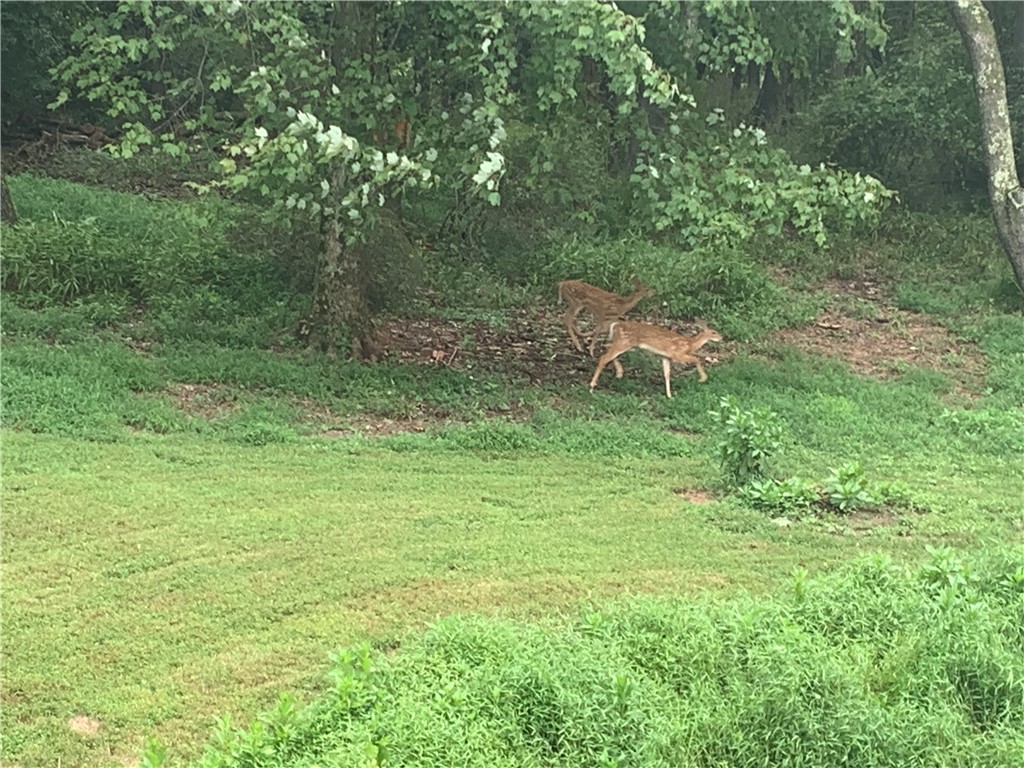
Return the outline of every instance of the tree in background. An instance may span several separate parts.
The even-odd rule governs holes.
[[[65,2],[45,3],[10,1],[0,3],[0,70],[3,74],[0,84],[0,112],[5,141],[20,132],[33,139],[39,134],[31,130],[48,116],[46,106],[57,94],[59,87],[48,71],[73,52],[72,33],[89,19],[103,14],[103,4],[92,2]],[[93,115],[81,115],[82,120],[92,119]]]
[[[508,166],[508,127],[513,124],[534,141],[521,141],[518,186],[544,192],[569,156],[552,137],[572,137],[563,126],[584,125],[603,145],[609,178],[623,179],[629,227],[686,246],[738,242],[761,230],[777,234],[787,227],[825,246],[832,229],[874,223],[892,194],[870,176],[793,162],[786,152],[770,145],[763,130],[729,120],[721,109],[702,110],[669,69],[659,65],[647,47],[645,22],[609,3],[193,3],[123,4],[82,26],[72,39],[79,50],[54,72],[65,88],[53,106],[78,98],[103,106],[120,130],[114,150],[128,156],[150,146],[178,156],[204,145],[219,153],[223,178],[218,186],[238,196],[263,200],[295,226],[316,227],[324,239],[304,328],[310,346],[333,353],[343,327],[357,356],[367,356],[372,310],[366,295],[366,279],[378,266],[364,244],[380,218],[397,209],[404,190],[424,190],[445,202],[444,233],[468,235],[463,248],[475,257],[472,229],[484,209],[502,202]],[[567,191],[579,209],[599,205],[608,180],[592,189]],[[745,16],[730,15],[733,4],[707,5],[718,29],[728,30]],[[845,17],[854,30],[860,17],[852,3],[839,0],[826,17]],[[733,48],[757,50],[758,41],[737,31]],[[702,53],[710,66],[725,66],[711,47]]]
[[[971,58],[974,75],[975,87],[980,109],[983,143],[988,172],[988,188],[995,222],[1000,241],[1010,261],[1018,288],[1024,293],[1024,193],[1017,173],[1007,98],[1004,70],[993,24],[981,0],[953,0],[950,7]]]

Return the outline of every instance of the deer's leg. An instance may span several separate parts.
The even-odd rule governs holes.
[[[589,352],[592,359],[595,355],[595,349],[599,337],[607,334],[610,326],[609,322],[595,315],[594,322],[594,326],[589,346]]]
[[[583,306],[575,306],[570,305],[564,317],[564,323],[572,343],[577,350],[582,352],[583,348],[576,333],[575,318],[581,310]]]
[[[622,365],[617,359],[612,361],[615,371],[616,378],[622,379],[624,372]]]
[[[708,377],[703,367],[701,359],[694,355],[683,355],[676,360],[681,363],[695,365],[699,374],[699,382],[704,383]]]
[[[616,358],[625,352],[628,348],[617,349],[613,344],[599,360],[593,376],[590,382],[589,387],[592,393],[596,386],[601,373],[606,366],[610,363],[614,363],[618,366],[617,370],[621,369],[617,362]]]
[[[667,397],[672,398],[670,383],[671,373],[671,362],[669,358],[663,357],[662,360],[663,372]]]
[[[699,373],[699,382],[705,382],[708,377],[699,359],[695,359],[695,364]]]

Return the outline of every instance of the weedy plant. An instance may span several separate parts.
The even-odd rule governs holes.
[[[837,469],[833,468],[825,482],[823,492],[831,507],[842,513],[849,513],[856,509],[875,505],[878,501],[866,488],[863,467],[857,462],[848,462]]]
[[[718,410],[709,414],[719,429],[719,438],[717,447],[723,471],[732,485],[740,487],[752,480],[764,478],[767,462],[780,447],[784,429],[778,414],[768,409],[742,410],[733,396],[726,396],[720,400]]]
[[[739,491],[740,498],[754,508],[776,515],[800,515],[820,506],[845,514],[878,504],[880,499],[868,491],[863,467],[854,460],[832,469],[821,486],[800,477],[778,480],[767,476],[766,465],[781,446],[784,431],[781,417],[770,409],[742,410],[732,395],[720,399],[718,410],[708,413],[719,428],[718,452],[723,472],[730,484]]]
[[[811,512],[820,500],[818,488],[813,482],[799,477],[793,477],[780,481],[769,478],[750,481],[740,492],[741,498],[753,508],[767,512],[775,516],[797,516]]]
[[[331,764],[343,765],[557,765],[564,766],[685,764],[694,754],[707,755],[707,765],[838,765],[855,752],[858,765],[893,768],[904,765],[975,764],[1004,768],[1018,765],[1024,726],[1024,658],[1014,617],[1022,592],[1024,566],[1018,551],[963,563],[946,550],[932,550],[932,563],[914,572],[880,556],[860,561],[819,579],[798,568],[788,592],[720,601],[642,598],[585,610],[576,626],[542,626],[476,617],[449,617],[390,654],[372,652],[366,644],[334,655],[330,688],[313,704],[299,709],[288,696],[246,728],[236,729],[224,718],[197,767],[206,768]],[[959,589],[956,600],[931,587],[948,583],[951,572]],[[156,742],[149,743],[146,766],[162,765]]]

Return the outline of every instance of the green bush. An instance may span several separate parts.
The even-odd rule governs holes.
[[[771,478],[750,480],[740,491],[740,497],[754,508],[767,512],[774,516],[799,516],[812,511],[820,500],[818,487],[810,481],[797,477],[792,477],[781,481]]]
[[[837,469],[833,468],[824,483],[823,492],[832,507],[842,513],[848,513],[862,507],[872,506],[878,502],[867,490],[864,478],[864,470],[858,462],[848,462]]]
[[[764,478],[766,470],[766,464],[781,445],[784,430],[780,417],[769,409],[742,410],[736,398],[730,395],[720,399],[718,410],[709,414],[717,425],[718,435],[717,448],[723,471],[733,485],[742,486],[750,480]]]

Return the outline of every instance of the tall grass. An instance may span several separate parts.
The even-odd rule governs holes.
[[[218,340],[224,343],[265,346],[294,313],[288,275],[290,258],[307,240],[299,236],[285,237],[283,231],[262,221],[254,212],[215,198],[187,201],[148,201],[140,196],[95,189],[63,181],[24,175],[9,179],[21,216],[17,226],[3,226],[3,260],[0,274],[7,296],[18,306],[46,311],[63,305],[78,309],[79,315],[93,313],[96,326],[131,320],[151,339]],[[130,315],[130,309],[145,309],[144,317]],[[26,318],[15,311],[15,324]]]

